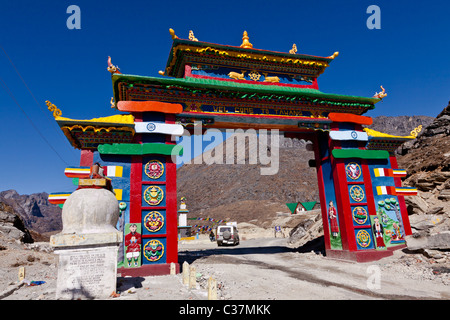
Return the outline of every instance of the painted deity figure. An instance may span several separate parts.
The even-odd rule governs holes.
[[[373,232],[375,237],[376,243],[377,248],[385,247],[385,244],[383,239],[384,231],[382,224],[379,222],[379,218],[378,217],[374,217]]]
[[[128,267],[131,267],[132,262],[134,259],[134,266],[137,267],[140,254],[141,244],[141,235],[136,231],[137,229],[137,225],[135,224],[131,224],[129,228],[130,232],[125,236],[126,256],[128,263]]]
[[[333,237],[337,237],[339,232],[339,229],[337,221],[337,211],[335,207],[334,206],[333,201],[330,201],[329,203],[328,216],[329,214],[330,224],[331,233]]]

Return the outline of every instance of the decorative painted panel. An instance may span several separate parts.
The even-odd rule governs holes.
[[[366,225],[370,226],[370,222],[368,210],[367,206],[363,205],[364,206],[356,206],[352,207],[352,217],[354,226],[361,226]]]
[[[166,189],[165,185],[142,185],[142,207],[152,207],[150,206],[159,207],[165,207],[166,205]]]
[[[143,264],[153,264],[166,263],[166,238],[144,238],[143,243],[143,251],[142,249],[143,257]]]
[[[143,210],[142,215],[143,235],[163,234],[167,233],[166,232],[166,210],[154,209],[156,210]]]
[[[129,223],[125,225],[125,229],[124,242],[125,250],[124,263],[125,267],[139,267],[141,264],[141,254],[142,238],[141,223]]]
[[[388,247],[406,243],[405,242],[405,233],[401,216],[399,200],[397,196],[392,194],[380,194],[378,192],[377,187],[383,186],[387,191],[390,189],[395,189],[394,177],[379,173],[382,172],[388,172],[391,168],[389,159],[384,160],[386,161],[376,160],[369,161],[369,166],[372,182],[372,187],[374,191],[374,198],[376,210],[376,216],[371,217],[372,219],[372,225],[374,226],[376,218],[381,225],[383,237],[384,246]],[[390,192],[382,192],[386,193]]]
[[[337,208],[336,196],[332,172],[330,160],[328,159],[322,163],[322,170],[325,192],[326,203],[327,213],[327,221],[329,226],[330,236],[330,247],[333,249],[342,249],[342,243],[340,230],[339,225],[339,220]]]
[[[142,170],[143,168],[142,179],[144,181],[165,181],[166,178],[165,159],[161,157],[144,157],[143,159]]]
[[[352,203],[358,203],[365,202],[366,200],[366,196],[363,185],[349,185],[348,188],[349,189],[350,201]]]
[[[368,229],[355,229],[355,237],[358,251],[359,250],[374,249],[374,243],[372,233],[370,228]]]
[[[359,161],[352,161],[354,160],[347,162],[345,167],[347,179],[348,182],[358,182],[363,180],[363,178],[361,166]]]

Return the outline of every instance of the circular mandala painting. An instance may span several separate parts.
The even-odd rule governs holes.
[[[354,162],[350,162],[352,163],[347,164],[345,168],[346,168],[346,173],[348,177],[354,180],[358,179],[360,177],[361,173],[361,169],[360,165]]]
[[[364,198],[365,197],[363,189],[360,186],[356,185],[355,185],[350,188],[350,192],[349,192],[352,199],[357,202],[361,202]]]
[[[159,241],[155,239],[149,241],[144,245],[143,252],[144,257],[149,261],[152,262],[158,261],[164,254],[164,245]]]
[[[148,186],[144,192],[144,201],[150,205],[155,206],[161,203],[164,197],[164,193],[162,189],[160,187],[156,186]]]
[[[150,178],[153,179],[157,179],[161,177],[163,175],[164,171],[164,166],[161,161],[156,160],[152,160],[148,162],[147,163],[144,170],[146,175]]]
[[[144,218],[144,225],[147,230],[151,232],[156,232],[160,230],[164,225],[164,218],[162,214],[160,212],[156,211],[150,211]]]
[[[358,243],[361,247],[365,248],[369,246],[371,242],[371,239],[369,233],[365,230],[360,230],[356,235],[356,239]]]

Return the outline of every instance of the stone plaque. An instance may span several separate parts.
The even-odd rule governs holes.
[[[104,299],[110,296],[111,293],[116,290],[117,262],[117,257],[118,245],[108,245],[104,246],[100,245],[95,247],[74,249],[59,249],[54,251],[59,255],[58,275],[56,299]]]

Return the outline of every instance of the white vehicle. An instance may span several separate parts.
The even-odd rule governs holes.
[[[224,244],[230,244],[235,245],[239,244],[240,241],[238,231],[235,225],[223,225],[217,227],[216,238],[218,246],[222,246]]]

